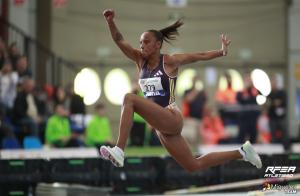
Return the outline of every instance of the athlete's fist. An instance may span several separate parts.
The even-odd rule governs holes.
[[[107,9],[103,11],[103,15],[107,21],[111,21],[114,17],[114,15],[115,15],[113,10],[111,9]]]

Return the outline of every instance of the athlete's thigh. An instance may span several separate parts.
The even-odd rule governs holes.
[[[182,136],[180,135],[182,134],[172,135],[166,135],[161,133],[157,131],[157,134],[160,140],[163,145],[174,159],[184,168],[189,170],[189,169],[197,167],[197,163],[196,160],[186,142]]]
[[[181,131],[182,127],[182,117],[180,112],[173,109],[164,108],[157,104],[151,101],[139,96],[135,96],[133,97],[134,105],[134,111],[143,117],[152,127],[161,132],[169,134],[173,134],[178,133]]]

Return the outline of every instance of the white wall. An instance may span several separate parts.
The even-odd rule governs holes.
[[[218,58],[211,62],[233,64],[237,64],[241,62],[240,55],[240,50],[246,48],[253,52],[250,61],[263,64],[278,63],[285,63],[286,39],[284,0],[261,1],[245,0],[238,1],[202,0],[189,0],[186,8],[167,8],[165,0],[142,1],[136,0],[115,0],[107,1],[91,0],[87,1],[77,0],[70,0],[64,8],[57,9],[53,9],[52,18],[52,44],[53,50],[66,59],[91,62],[103,61],[103,57],[97,55],[97,51],[104,52],[106,47],[111,53],[105,60],[109,63],[114,64],[129,63],[112,41],[105,21],[101,13],[105,8],[113,8],[116,12],[116,21],[124,37],[135,47],[139,47],[138,43],[140,34],[144,31],[152,28],[159,29],[164,27],[170,23],[169,16],[175,13],[183,15],[185,24],[180,30],[180,35],[173,45],[165,44],[163,51],[167,52],[171,47],[180,48],[186,52],[219,49],[220,45],[219,35],[222,33],[228,34],[232,40],[229,55],[225,58]]]
[[[23,4],[18,6],[13,3],[13,0],[9,0],[9,14],[8,21],[12,23],[20,28],[28,35],[35,38],[36,36],[36,27],[35,23],[36,19],[36,0],[24,0]]]

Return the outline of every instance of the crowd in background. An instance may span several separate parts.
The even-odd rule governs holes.
[[[105,112],[105,106],[102,104],[96,104],[94,115],[89,115],[89,122],[80,122],[86,114],[86,109],[82,97],[74,93],[72,83],[66,87],[46,85],[40,86],[36,84],[26,58],[18,49],[16,43],[12,43],[7,47],[4,40],[0,39],[0,136],[1,148],[9,149],[14,148],[22,148],[41,147],[45,144],[51,147],[64,147],[93,146],[105,144],[112,142],[112,137],[109,122]]]
[[[0,39],[0,134],[1,148],[27,148],[46,145],[52,147],[72,147],[108,145],[113,145],[113,141],[109,118],[106,113],[105,105],[100,103],[95,105],[95,111],[93,115],[87,113],[82,97],[74,93],[72,83],[66,87],[45,85],[41,86],[35,84],[27,59],[18,49],[15,42],[6,47],[4,40]],[[182,98],[182,112],[185,119],[182,135],[192,144],[207,144],[242,143],[248,139],[253,143],[281,143],[287,146],[288,137],[286,126],[286,92],[278,87],[275,79],[271,78],[272,89],[271,93],[267,98],[267,102],[262,107],[257,104],[256,98],[260,93],[253,85],[249,74],[245,74],[244,79],[245,88],[240,92],[233,91],[231,78],[229,74],[225,74],[227,85],[226,89],[216,91],[214,107],[209,105],[205,88],[199,89],[197,84],[201,78],[195,77],[191,88],[186,90]],[[130,137],[129,144],[133,146],[154,145],[160,145],[155,133],[139,114],[134,114],[134,121]],[[137,85],[133,85],[132,93],[143,96]]]
[[[286,127],[286,122],[287,96],[284,89],[280,89],[275,76],[271,78],[271,91],[264,105],[258,105],[257,97],[260,93],[254,86],[249,73],[244,74],[244,88],[240,91],[233,90],[232,85],[232,80],[229,74],[225,73],[227,87],[223,90],[218,90],[215,94],[215,107],[209,106],[205,90],[201,90],[197,89],[197,83],[200,80],[195,76],[192,88],[186,91],[183,97],[183,114],[186,119],[184,133],[189,140],[194,140],[199,137],[202,141],[190,141],[193,142],[200,142],[204,144],[241,143],[244,143],[247,139],[254,143],[280,143],[288,146],[288,135]]]

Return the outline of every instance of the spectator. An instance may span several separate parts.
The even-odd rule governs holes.
[[[37,108],[39,116],[38,126],[39,130],[39,137],[40,137],[42,142],[44,143],[44,141],[45,129],[47,120],[52,113],[53,113],[53,109],[51,108],[51,104],[49,104],[48,95],[45,89],[41,86],[37,86],[34,91],[34,95]]]
[[[220,117],[212,111],[209,107],[205,107],[204,110],[203,114],[203,118],[201,126],[200,133],[202,140],[204,144],[209,144],[213,145],[217,144],[221,142],[221,140],[225,140],[228,137],[225,131],[223,123]]]
[[[1,36],[0,39],[0,70],[1,70],[5,62],[6,61],[7,61],[8,56],[5,43],[3,39],[2,38]]]
[[[184,92],[183,100],[185,105],[187,105],[187,110],[189,111],[183,112],[186,114],[185,117],[188,117],[200,120],[202,119],[202,115],[204,106],[206,103],[206,96],[205,92],[201,89],[200,89],[199,85],[201,82],[198,76],[195,76],[193,79],[193,83],[192,87]]]
[[[70,113],[71,115],[76,114],[82,114],[82,115],[86,113],[85,108],[84,102],[82,97],[74,92],[74,86],[71,84],[69,84],[67,88],[67,99],[66,101],[68,102]]]
[[[26,135],[28,134],[38,136],[38,124],[37,124],[40,120],[39,113],[38,115],[38,110],[37,101],[33,94],[33,92],[35,85],[33,79],[29,78],[24,78],[21,88],[20,92],[18,93],[14,103],[13,112],[13,121],[18,125],[23,127],[24,134]]]
[[[43,87],[44,90],[47,94],[47,96],[50,102],[53,98],[54,94],[54,87],[50,84],[44,84]]]
[[[237,117],[238,119],[237,113],[233,109],[237,106],[236,93],[232,86],[232,79],[229,73],[225,73],[224,76],[226,80],[227,85],[225,89],[220,89],[216,92],[215,99],[217,103],[218,111],[223,121],[225,127],[237,127]]]
[[[271,142],[271,136],[269,123],[269,119],[268,112],[267,108],[263,108],[261,114],[258,118],[257,122],[258,136],[258,143],[261,143],[266,144]]]
[[[66,102],[66,93],[65,89],[61,86],[56,86],[54,93],[53,98],[54,105],[61,104],[65,106]]]
[[[201,122],[203,111],[203,109],[207,101],[206,94],[200,85],[201,81],[197,75],[193,79],[193,83],[191,88],[185,91],[183,98],[183,114],[185,118],[182,133],[183,137],[188,140],[191,145],[196,145],[198,142],[198,131],[200,126],[201,128]]]
[[[36,99],[38,112],[40,116],[44,119],[48,119],[51,113],[50,111],[52,111],[48,104],[49,98],[48,100],[48,95],[46,91],[43,86],[39,85],[35,87],[34,92],[33,92]]]
[[[21,55],[16,42],[14,42],[9,46],[8,53],[9,57],[13,67],[13,70],[16,70],[17,68],[17,61]]]
[[[84,133],[85,127],[85,115],[86,111],[85,110],[85,106],[83,98],[79,95],[74,92],[74,88],[72,84],[69,84],[67,88],[67,94],[66,105],[68,106],[70,113],[71,129],[76,132],[80,134]]]
[[[236,104],[236,93],[234,89],[232,87],[232,79],[228,72],[224,74],[226,81],[227,85],[225,89],[223,90],[219,89],[216,93],[216,97],[215,97],[218,104],[225,105],[232,104]]]
[[[88,146],[97,146],[108,145],[112,145],[112,137],[109,120],[106,114],[105,106],[102,104],[97,104],[95,108],[96,113],[88,124],[86,128],[85,140],[85,144]]]
[[[238,142],[240,143],[244,143],[248,138],[248,136],[251,143],[255,143],[257,138],[257,126],[256,128],[257,119],[259,115],[259,108],[256,101],[256,97],[259,93],[255,87],[254,87],[251,79],[250,74],[245,74],[244,79],[245,87],[243,91],[237,93],[237,101],[241,106],[241,110],[239,116],[239,129]]]
[[[284,89],[279,89],[277,81],[275,77],[272,77],[271,82],[272,89],[271,92],[268,97],[269,107],[268,113],[269,117],[269,122],[271,131],[272,139],[272,143],[283,143],[287,141],[286,119],[286,106],[287,108],[286,99],[286,93]]]
[[[47,144],[54,147],[76,147],[80,146],[80,142],[79,141],[76,137],[72,136],[68,116],[68,112],[64,107],[63,105],[59,104],[55,106],[55,113],[47,120],[45,139]]]
[[[8,61],[5,61],[3,66],[0,72],[0,103],[4,106],[6,110],[10,112],[12,110],[15,98],[16,98],[18,77],[17,73],[12,70],[12,66],[10,61],[6,60]]]
[[[21,83],[22,81],[22,79],[26,77],[32,77],[32,73],[28,66],[28,64],[27,57],[23,56],[21,56],[17,59],[16,64],[16,70],[18,74],[20,81]]]
[[[48,95],[48,98],[49,108],[52,113],[54,113],[54,107],[59,104],[63,105],[65,108],[69,108],[67,103],[67,95],[65,89],[61,86],[60,85],[53,87],[49,85],[47,85],[44,87]]]

